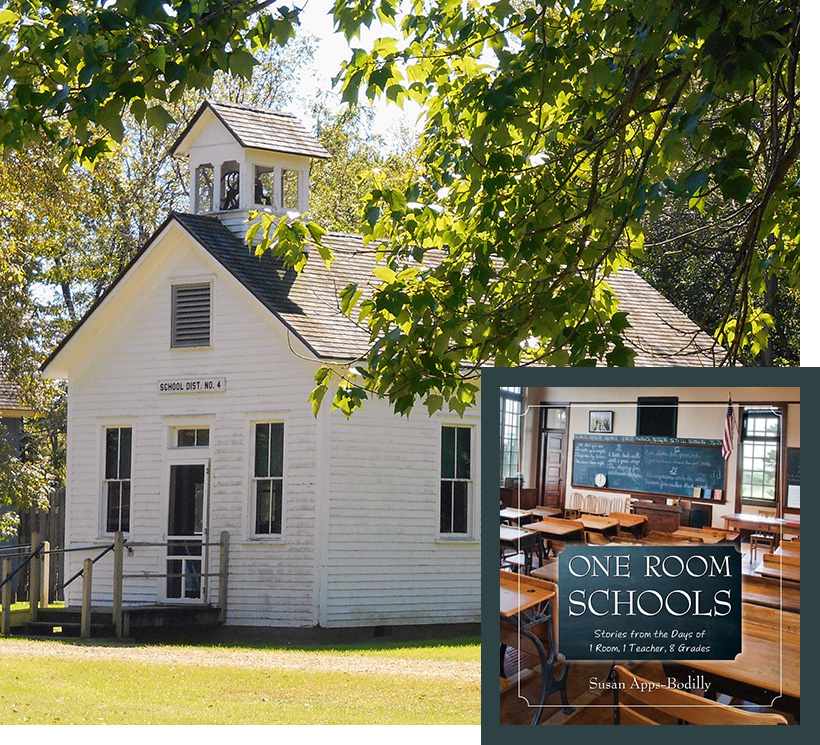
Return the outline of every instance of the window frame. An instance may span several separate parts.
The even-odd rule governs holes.
[[[500,482],[503,487],[506,478],[515,478],[521,471],[521,439],[522,433],[521,424],[524,405],[524,387],[515,388],[519,393],[515,393],[508,388],[499,387],[500,409]],[[517,431],[517,470],[513,473],[507,474],[505,470],[505,462],[508,451],[506,446],[507,442],[512,442],[512,438],[505,437],[505,417],[507,413],[507,408],[513,401],[519,404],[518,416],[516,425]],[[509,412],[513,415],[517,412]]]
[[[736,507],[740,512],[744,506],[760,507],[779,511],[782,494],[781,482],[782,470],[782,451],[784,446],[785,414],[783,407],[774,404],[770,405],[756,405],[740,406],[738,413],[738,431],[736,455],[737,462],[736,479]],[[744,474],[748,472],[744,467],[745,447],[747,443],[752,444],[775,443],[775,460],[773,478],[774,499],[748,497],[743,496]],[[747,420],[750,415],[761,417],[766,416],[776,419],[778,423],[778,430],[776,438],[763,436],[747,435]],[[749,473],[757,473],[754,468]],[[766,473],[765,469],[759,473]]]
[[[288,427],[286,419],[281,416],[272,415],[255,418],[250,422],[249,441],[249,489],[248,534],[252,541],[259,541],[280,542],[284,540],[286,524],[287,464],[287,449]],[[281,425],[282,429],[281,444],[281,476],[256,476],[257,434],[257,428],[261,425]],[[278,532],[258,532],[257,512],[258,506],[258,483],[263,480],[280,483],[279,528]]]
[[[179,425],[172,428],[171,449],[176,450],[195,450],[202,451],[210,448],[211,440],[211,427],[200,425]],[[184,431],[194,431],[194,445],[183,445],[179,444],[180,434]],[[198,442],[200,432],[207,432],[208,443],[203,444]]]
[[[135,428],[133,422],[112,422],[101,425],[100,504],[100,536],[114,536],[118,531],[126,535],[131,533],[133,518],[134,480],[134,456]],[[121,447],[121,432],[124,428],[130,430],[130,457],[128,461],[128,477],[123,479],[119,470],[122,466],[121,456],[117,455],[118,471],[116,478],[108,478],[108,433],[115,430],[119,431],[118,454]],[[127,527],[123,528],[122,513],[122,493],[120,490],[119,507],[119,516],[117,529],[109,530],[109,499],[110,493],[109,484],[116,482],[120,484],[127,483],[128,487]]]
[[[476,424],[466,424],[462,421],[441,420],[438,427],[437,478],[437,535],[440,540],[474,540],[476,532],[476,499],[475,495],[477,491],[476,436]],[[443,476],[442,467],[445,428],[461,429],[469,431],[470,463],[470,471],[469,478],[458,478],[457,464],[452,478]],[[442,531],[443,501],[442,487],[445,481],[453,483],[467,483],[465,527],[465,532]],[[457,448],[454,452],[454,457],[457,457]],[[452,505],[451,507],[451,528],[452,524]],[[458,437],[456,433],[456,446],[458,442]]]

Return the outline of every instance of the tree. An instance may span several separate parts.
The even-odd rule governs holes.
[[[336,23],[349,39],[377,19],[399,26],[398,39],[378,39],[369,50],[355,49],[340,78],[345,99],[352,102],[383,95],[396,102],[417,101],[427,109],[417,180],[403,188],[375,179],[366,207],[365,236],[382,262],[375,272],[383,285],[367,299],[353,286],[342,291],[342,304],[371,330],[372,346],[355,383],[342,383],[333,402],[350,412],[369,391],[389,398],[404,413],[421,397],[432,412],[445,405],[460,411],[474,400],[473,380],[482,364],[628,365],[634,356],[621,337],[628,322],[605,282],[610,273],[643,257],[646,226],[672,201],[701,212],[716,230],[733,232],[732,261],[725,277],[729,300],[716,334],[727,350],[724,362],[731,365],[746,347],[764,348],[776,320],[769,311],[773,282],[787,291],[798,285],[799,9],[797,0],[585,0],[498,2],[413,0],[401,16],[397,0],[334,0]],[[137,120],[160,129],[170,118],[164,102],[178,101],[187,90],[209,86],[217,69],[250,77],[254,51],[291,36],[297,10],[242,2],[17,2],[0,12],[0,67],[4,72],[0,145],[18,147],[46,136],[73,157],[96,158],[122,136],[122,115],[127,105]],[[284,232],[267,224],[267,244],[292,264],[303,260],[301,240],[322,241],[319,226],[291,223]],[[325,368],[317,379],[316,402],[339,381]]]
[[[715,334],[727,349],[723,362],[732,365],[745,347],[764,348],[775,320],[764,301],[773,279],[792,289],[798,285],[799,11],[797,0],[761,0],[739,3],[704,0],[575,0],[571,2],[415,2],[400,20],[394,3],[336,0],[336,17],[349,38],[377,16],[400,23],[400,39],[378,39],[370,52],[356,48],[342,75],[346,99],[383,95],[399,103],[410,99],[426,105],[420,180],[403,190],[376,186],[367,204],[366,241],[379,242],[381,287],[361,304],[361,318],[371,332],[372,348],[359,370],[360,384],[342,383],[333,402],[348,412],[361,403],[361,387],[388,397],[398,411],[406,412],[420,396],[432,412],[446,404],[459,411],[474,398],[470,379],[484,364],[629,365],[633,355],[621,337],[627,323],[605,282],[609,274],[644,257],[645,228],[671,202],[701,213],[711,229],[730,234],[732,251],[724,279],[727,302]],[[318,373],[317,401],[335,380],[328,368]],[[359,288],[350,287],[342,294],[353,312]]]
[[[635,261],[635,269],[657,289],[706,331],[713,333],[719,329],[731,306],[730,286],[731,270],[737,251],[731,232],[717,229],[695,210],[676,210],[670,203],[655,221],[646,226],[645,257]],[[799,289],[780,282],[776,276],[766,276],[767,292],[752,301],[778,322],[769,334],[768,345],[762,349],[753,344],[740,352],[743,365],[779,366],[799,364]]]
[[[320,100],[314,104],[313,113],[317,120],[317,137],[332,156],[329,160],[313,162],[311,173],[311,218],[329,231],[355,233],[360,230],[364,198],[368,193],[373,173],[379,173],[379,179],[397,187],[402,186],[415,171],[414,147],[404,147],[395,152],[388,152],[383,138],[371,134],[375,115],[374,109],[360,106],[346,106],[336,112],[326,101]]]
[[[217,72],[229,72],[249,80],[256,61],[253,50],[284,44],[293,34],[298,11],[284,6],[273,12],[261,12],[273,5],[273,0],[218,2],[214,0],[125,0],[115,3],[100,3],[95,0],[7,0],[0,11],[0,84],[3,89],[0,148],[20,150],[42,140],[60,144],[67,161],[92,162],[123,139],[125,113],[160,130],[174,121],[165,104],[179,101],[188,90],[209,90]]]

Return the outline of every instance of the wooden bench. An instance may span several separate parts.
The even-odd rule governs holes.
[[[790,557],[768,553],[763,555],[763,561],[755,567],[755,573],[762,576],[771,577],[788,582],[800,582],[800,568],[799,559],[795,561],[795,557]]]
[[[787,611],[800,613],[800,588],[792,583],[783,583],[781,589],[781,583],[778,579],[753,575],[744,575],[742,579],[742,596],[743,602],[770,608],[781,608]]]
[[[623,689],[614,688],[614,716],[616,725],[660,725],[646,714],[653,715],[657,711],[692,725],[787,725],[787,720],[779,714],[764,714],[749,712],[674,688],[651,686],[649,681],[640,677],[618,664],[614,669],[616,684]],[[637,702],[636,708],[632,701]]]

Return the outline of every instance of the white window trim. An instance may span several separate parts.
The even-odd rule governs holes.
[[[134,518],[135,474],[134,464],[135,459],[137,428],[133,420],[111,420],[99,421],[99,439],[97,471],[99,480],[98,521],[98,533],[96,541],[103,541],[114,537],[115,533],[107,531],[107,513],[108,499],[105,474],[106,460],[106,446],[107,430],[131,427],[131,465],[129,515],[129,531],[123,531],[123,536],[128,537],[133,531]]]
[[[289,418],[285,413],[275,413],[254,415],[249,418],[246,429],[248,436],[246,451],[246,467],[245,471],[246,485],[246,507],[243,532],[246,538],[246,542],[254,544],[284,544],[287,540],[288,470],[288,453],[290,424]],[[273,534],[267,533],[259,534],[255,532],[256,503],[255,482],[255,433],[257,424],[269,424],[272,423],[283,423],[282,509],[281,532]]]
[[[215,275],[211,275],[171,278],[169,282],[171,290],[168,296],[169,300],[167,317],[169,325],[168,330],[168,347],[172,354],[187,354],[213,350],[215,346],[215,316],[214,309],[216,305],[216,288]],[[174,312],[173,297],[173,288],[177,286],[196,285],[199,284],[208,284],[210,289],[210,315],[209,319],[210,337],[210,343],[206,346],[173,346],[173,316]]]
[[[479,508],[477,495],[481,493],[478,475],[480,470],[477,460],[477,422],[446,418],[437,420],[436,483],[436,543],[476,543],[480,541],[478,516]],[[444,533],[440,531],[441,521],[441,486],[442,478],[441,471],[442,431],[443,427],[455,427],[468,428],[470,432],[470,464],[471,472],[468,486],[467,507],[467,523],[468,533]]]

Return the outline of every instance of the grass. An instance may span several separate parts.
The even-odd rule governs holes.
[[[77,659],[5,653],[0,639],[0,724],[374,724],[478,724],[480,720],[480,684],[420,678],[405,675],[266,669],[127,661],[113,658]],[[284,648],[288,651],[308,651],[331,658],[351,654],[419,660],[478,661],[481,655],[477,638],[440,642],[379,642],[323,648],[314,647]],[[284,649],[267,645],[219,647],[220,652],[235,650],[244,653],[257,649]]]

